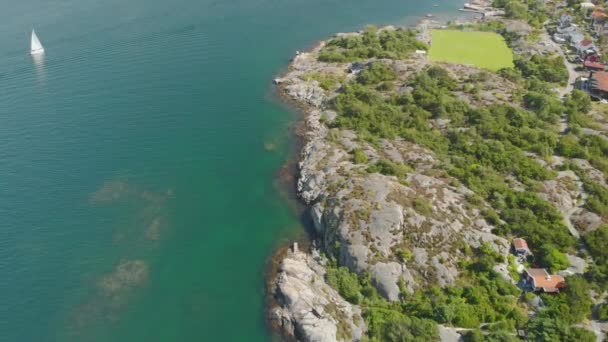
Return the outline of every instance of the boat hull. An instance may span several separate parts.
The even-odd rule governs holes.
[[[42,54],[44,53],[44,49],[38,49],[36,50],[31,50],[30,54],[33,55]]]

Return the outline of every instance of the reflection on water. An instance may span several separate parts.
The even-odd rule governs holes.
[[[45,53],[40,54],[31,55],[36,69],[36,71],[38,81],[43,82],[47,81],[46,80],[45,58]]]

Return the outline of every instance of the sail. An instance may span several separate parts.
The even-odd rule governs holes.
[[[32,30],[31,39],[31,54],[43,53],[44,51],[44,49],[34,30]]]

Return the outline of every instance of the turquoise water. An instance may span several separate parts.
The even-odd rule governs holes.
[[[0,13],[0,289],[0,341],[265,341],[270,339],[263,319],[264,273],[266,260],[277,246],[303,233],[298,219],[278,187],[275,175],[290,153],[288,127],[296,118],[273,100],[270,81],[294,53],[333,32],[354,30],[366,23],[410,23],[426,12],[452,13],[462,1],[438,0],[439,8],[428,2],[403,0],[229,0],[124,1],[120,0],[25,0],[5,5]],[[29,31],[34,25],[47,52],[43,60],[34,60],[28,55]]]

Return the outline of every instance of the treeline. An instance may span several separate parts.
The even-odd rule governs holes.
[[[543,24],[549,17],[549,12],[544,2],[536,0],[494,0],[492,4],[493,7],[504,9],[506,17],[512,19],[526,20],[530,25],[536,28],[541,28]]]
[[[357,61],[358,60],[372,58],[379,58],[398,59],[407,57],[410,53],[416,50],[427,50],[429,46],[417,40],[415,31],[407,29],[385,30],[379,30],[373,26],[369,26],[359,35],[338,37],[330,40],[320,53],[318,57],[319,61],[340,63]]]

